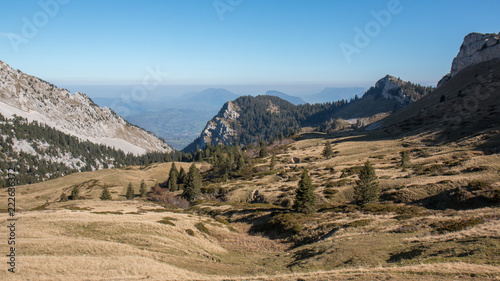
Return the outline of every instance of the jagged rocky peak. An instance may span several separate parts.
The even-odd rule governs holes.
[[[442,85],[462,70],[470,66],[471,66],[500,57],[500,33],[497,34],[493,33],[484,34],[480,33],[470,33],[465,37],[458,54],[453,60],[450,73],[444,76],[438,83],[438,87]]]
[[[223,144],[232,145],[233,139],[237,134],[235,130],[231,128],[231,122],[237,119],[240,115],[238,112],[238,107],[232,102],[226,102],[223,106],[219,112],[213,119],[208,122],[201,135],[200,141],[197,145],[201,148],[205,147],[210,144]]]
[[[372,94],[377,98],[382,98],[391,100],[396,99],[400,104],[404,105],[409,104],[411,101],[410,95],[409,97],[406,92],[402,87],[407,83],[398,78],[396,78],[390,75],[386,75],[385,77],[377,81],[372,91],[367,91],[368,95]]]
[[[403,82],[401,80],[390,75],[387,75],[375,83],[375,87],[378,88],[383,89],[383,90],[385,94],[389,94],[390,91],[394,89],[400,88],[400,86]]]
[[[491,34],[471,33],[466,36],[463,43],[457,56],[452,63],[451,74],[452,76],[456,75],[459,71],[469,66],[473,65],[496,58],[500,58],[500,46],[499,42],[500,38],[500,34]]]
[[[219,112],[217,116],[221,118],[225,118],[228,119],[233,120],[237,119],[240,115],[237,111],[237,106],[232,102],[230,101],[225,103]]]
[[[14,69],[0,60],[0,113],[7,117],[15,115],[44,124],[70,135],[99,144],[102,144],[122,150],[127,153],[141,154],[154,151],[169,152],[174,150],[162,140],[150,133],[127,122],[122,118],[117,116],[111,109],[98,107],[86,94],[78,92],[72,95],[69,91],[59,88],[52,84],[43,80]]]

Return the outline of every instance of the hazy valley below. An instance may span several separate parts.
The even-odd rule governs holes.
[[[96,97],[92,99],[99,105],[109,107],[131,123],[147,130],[162,138],[175,149],[181,150],[191,143],[198,137],[205,126],[207,121],[217,114],[223,104],[245,94],[236,94],[221,88],[208,88],[199,92],[187,90],[193,86],[178,87],[172,89],[168,87],[159,88],[142,100],[135,100],[131,97],[123,98],[118,94],[130,92],[130,87],[122,86],[81,86],[75,85],[68,88],[83,88],[88,90],[90,95],[97,95],[107,92],[118,97],[112,98]],[[266,91],[260,94],[277,96],[296,104],[313,103],[324,103],[343,99],[348,100],[364,93],[365,89],[361,87],[329,87],[316,94],[304,94],[300,97],[289,95],[276,91]],[[247,86],[252,89],[257,86]],[[172,92],[178,93],[173,95]]]

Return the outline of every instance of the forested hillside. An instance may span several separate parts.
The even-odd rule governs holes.
[[[329,128],[340,119],[348,119],[352,122],[364,125],[370,123],[366,120],[380,113],[390,113],[405,107],[429,93],[434,89],[409,82],[388,75],[381,79],[360,98],[356,96],[349,100],[343,100],[324,103],[295,105],[285,100],[275,96],[243,96],[223,106],[220,112],[211,120],[207,124],[200,137],[187,147],[183,151],[191,152],[209,145],[213,146],[218,144],[233,145],[237,143],[244,145],[255,144],[262,141],[269,142],[275,139],[287,137],[299,133],[302,127],[310,127]]]
[[[302,126],[317,126],[326,119],[341,108],[350,103],[356,101],[353,99],[350,101],[343,100],[335,102],[318,104],[306,104],[296,106],[289,102],[278,97],[272,96],[242,96],[230,103],[237,109],[230,109],[226,104],[213,120],[209,121],[201,136],[183,150],[190,153],[198,148],[203,148],[208,144],[213,146],[223,143],[232,145],[238,143],[242,145],[246,145],[262,141],[269,142],[275,139],[287,137],[299,133]],[[227,118],[223,116],[238,116],[235,118]]]
[[[9,120],[0,114],[0,186],[6,186],[6,178],[15,178],[16,184],[20,185],[33,183],[55,178],[76,172],[118,167],[127,165],[141,165],[168,160],[171,156],[160,152],[148,153],[140,156],[136,156],[130,153],[126,154],[121,150],[117,150],[108,146],[95,144],[88,141],[82,141],[76,137],[61,132],[45,125],[40,125],[35,121],[30,123],[25,118],[17,117]]]

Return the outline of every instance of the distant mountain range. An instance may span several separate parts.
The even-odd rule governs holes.
[[[182,96],[182,100],[190,104],[206,105],[215,106],[219,107],[228,101],[234,100],[240,96],[225,89],[215,88],[210,88],[202,91],[201,92],[186,94]]]

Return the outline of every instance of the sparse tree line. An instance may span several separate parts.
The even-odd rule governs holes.
[[[132,183],[129,183],[126,189],[125,196],[126,200],[131,200],[138,196],[143,198],[148,197],[148,199],[153,200],[154,196],[170,195],[164,198],[182,198],[186,203],[192,204],[202,197],[203,178],[195,163],[192,163],[187,173],[182,166],[178,170],[175,162],[172,162],[170,168],[168,177],[166,181],[154,186],[148,191],[144,180],[141,182],[138,195],[135,192]],[[216,174],[223,177],[228,175],[229,171],[238,169],[238,159],[244,159],[244,155],[238,146],[228,146],[220,145],[216,147],[207,147],[203,150],[199,150],[195,156],[198,159],[212,163],[212,173],[205,172],[206,181],[210,175]],[[378,179],[371,163],[368,160],[358,171],[358,179],[354,188],[354,197],[356,204],[363,205],[376,202],[378,200],[380,191]],[[311,177],[308,170],[304,169],[301,174],[295,194],[292,207],[294,211],[302,213],[312,213],[316,211],[317,198],[315,192],[316,187],[312,183]],[[60,198],[61,201],[78,199],[79,193],[78,187],[74,187],[69,196],[63,193]],[[331,143],[327,141],[321,154],[327,159],[332,158],[334,153],[332,149]],[[262,141],[257,157],[261,158],[269,157],[266,144]],[[104,185],[100,197],[101,200],[112,200],[112,196],[108,188]],[[401,168],[408,164],[409,158],[406,153],[402,153]],[[273,153],[271,157],[269,167],[271,170],[276,164],[276,157]]]
[[[168,179],[164,182],[152,187],[150,192],[148,192],[147,187],[144,181],[141,181],[139,192],[139,197],[143,198],[149,195],[159,194],[167,192],[174,192],[182,190],[181,197],[188,202],[192,203],[201,196],[202,177],[194,162],[190,167],[188,172],[186,173],[182,166],[178,171],[174,162],[172,162]],[[129,183],[126,190],[125,197],[127,200],[131,200],[135,198],[136,194],[132,183]],[[100,198],[102,200],[112,200],[112,196],[107,186],[103,186]],[[73,189],[71,198],[78,198],[78,190]],[[61,201],[65,201],[69,199],[64,192],[61,196]]]

